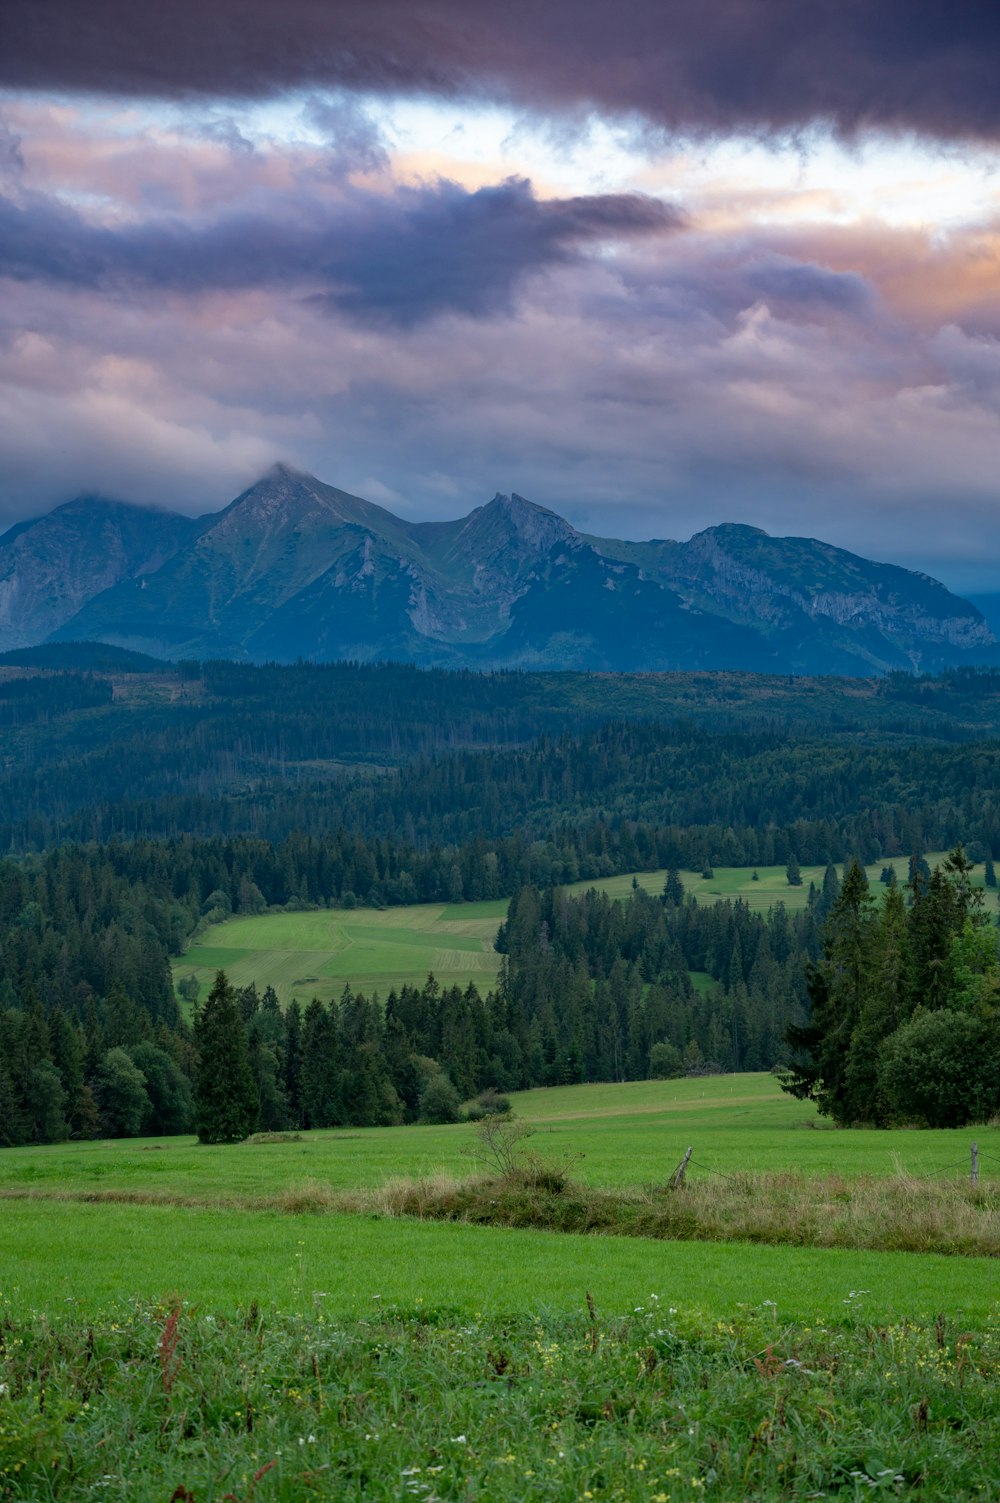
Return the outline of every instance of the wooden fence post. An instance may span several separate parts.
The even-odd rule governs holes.
[[[978,1163],[978,1144],[973,1141],[971,1149],[971,1164],[970,1181],[973,1186],[978,1185],[979,1174]]]
[[[684,1179],[688,1164],[692,1154],[692,1147],[689,1146],[680,1164],[671,1178],[670,1187],[673,1190],[681,1187]]]

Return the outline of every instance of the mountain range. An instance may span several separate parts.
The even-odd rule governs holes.
[[[95,640],[167,658],[230,658],[260,661],[397,659],[426,665],[646,671],[719,668],[786,673],[867,675],[896,669],[927,671],[1000,659],[998,641],[979,610],[926,575],[871,561],[810,538],[775,538],[754,527],[732,524],[709,527],[686,542],[605,540],[579,532],[560,516],[517,495],[499,495],[455,522],[413,522],[281,464],[220,511],[196,519],[95,497],[82,497],[0,536],[0,651],[48,641]]]

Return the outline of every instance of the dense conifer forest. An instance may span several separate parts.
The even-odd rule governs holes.
[[[833,865],[908,855],[964,844],[977,863],[1000,853],[1000,745],[994,739],[1000,676],[960,672],[929,680],[854,681],[838,694],[830,681],[757,679],[749,675],[602,676],[441,673],[394,667],[252,668],[231,664],[156,666],[106,648],[91,658],[75,643],[72,663],[48,648],[0,678],[0,829],[7,856],[0,864],[0,1142],[177,1131],[195,1122],[199,1033],[172,990],[169,959],[213,920],[267,909],[512,899],[497,943],[506,960],[490,997],[429,983],[385,998],[350,994],[330,1008],[305,996],[284,1015],[272,993],[238,995],[261,1127],[402,1121],[448,1112],[476,1092],[566,1081],[624,1079],[696,1069],[765,1069],[792,1062],[787,1031],[798,1049],[796,1085],[842,1120],[888,1120],[902,1109],[887,1085],[842,1088],[817,1028],[829,1014],[830,916],[844,900]],[[562,885],[636,870],[826,864],[827,880],[802,913],[753,914],[740,902],[699,909],[669,884],[662,901],[636,890],[626,903],[562,894]],[[908,992],[873,1024],[870,995],[854,999],[847,1033],[881,1043],[925,1008],[970,1013],[949,989],[929,1002],[918,934],[928,899],[917,882],[898,926]],[[996,930],[965,911],[939,923],[934,975],[965,973],[951,950],[971,923],[984,975]],[[904,899],[894,894],[879,909],[866,898],[872,955],[885,956],[875,938]]]

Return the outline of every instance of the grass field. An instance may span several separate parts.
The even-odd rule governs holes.
[[[817,1117],[813,1107],[784,1095],[773,1076],[760,1074],[677,1080],[559,1087],[516,1094],[511,1098],[518,1115],[538,1128],[531,1147],[556,1163],[574,1158],[573,1177],[586,1184],[614,1188],[663,1183],[688,1146],[692,1146],[691,1180],[708,1179],[719,1173],[792,1171],[806,1175],[892,1175],[896,1170],[961,1179],[967,1173],[971,1139],[979,1140],[983,1178],[1000,1177],[1000,1128],[924,1131],[834,1130]],[[218,1199],[276,1195],[312,1182],[342,1191],[378,1185],[392,1178],[470,1173],[474,1129],[456,1125],[359,1129],[306,1133],[299,1142],[203,1147],[192,1138],[86,1142],[4,1150],[0,1156],[0,1195],[5,1191],[119,1192]]]
[[[822,887],[825,866],[801,866],[802,885],[789,886],[785,866],[759,867],[755,881],[752,869],[741,867],[716,867],[711,879],[685,870],[680,873],[685,891],[704,903],[737,898],[747,903],[752,911],[763,912],[780,901],[789,910],[803,909],[807,906],[810,883]],[[580,892],[595,887],[617,898],[626,898],[632,890],[633,874],[625,874],[592,882],[574,883],[567,891]],[[908,874],[908,857],[875,862],[865,869],[874,893],[880,892],[879,878],[884,866],[892,866],[900,882],[906,882]],[[666,869],[653,872],[637,873],[634,879],[642,889],[657,895],[663,891]],[[979,864],[972,875],[973,886],[984,888],[984,868]],[[932,867],[943,859],[946,852],[930,853],[926,858]],[[996,894],[986,893],[986,906],[997,906]],[[838,874],[843,875],[843,866],[839,865]]]
[[[35,1502],[96,1496],[122,1503],[294,1503],[313,1497],[382,1503],[408,1498],[519,1503],[526,1499],[672,1503],[701,1496],[730,1500],[861,1498],[872,1492],[957,1502],[995,1499],[1000,1473],[994,1440],[999,1407],[992,1373],[1000,1356],[1000,1331],[988,1325],[974,1332],[948,1321],[793,1325],[776,1319],[773,1307],[703,1324],[651,1296],[622,1318],[610,1319],[591,1301],[572,1315],[495,1317],[374,1307],[360,1321],[339,1322],[320,1299],[307,1315],[281,1316],[249,1306],[234,1320],[173,1300],[121,1307],[103,1320],[5,1319],[4,1396],[0,1419],[0,1498]]]
[[[168,1207],[7,1201],[0,1225],[3,1296],[17,1310],[46,1309],[88,1317],[132,1298],[155,1299],[173,1293],[209,1309],[232,1310],[252,1302],[287,1311],[321,1309],[335,1316],[361,1316],[383,1304],[459,1315],[579,1310],[588,1289],[604,1312],[621,1315],[654,1293],[666,1304],[723,1318],[772,1300],[784,1319],[840,1321],[849,1310],[883,1318],[928,1317],[945,1308],[954,1319],[983,1320],[997,1304],[996,1268],[993,1260],[911,1254],[610,1238],[345,1215],[307,1215]],[[850,1291],[868,1291],[852,1301]]]
[[[254,982],[261,991],[270,984],[285,1006],[295,995],[304,1003],[316,995],[326,1002],[340,996],[345,985],[384,997],[393,988],[408,983],[422,986],[431,972],[444,984],[465,986],[472,980],[483,993],[493,985],[501,960],[492,945],[508,904],[502,901],[473,904],[423,905],[385,910],[360,909],[266,914],[258,917],[236,917],[211,927],[174,965],[175,982],[194,974],[204,996],[220,968],[238,987]]]
[[[385,997],[394,986],[423,984],[430,972],[444,985],[473,983],[484,993],[494,984],[501,959],[492,948],[497,929],[507,910],[507,900],[449,905],[422,905],[384,910],[340,909],[235,917],[209,928],[173,965],[175,983],[194,974],[204,997],[220,968],[240,987],[254,981],[260,990],[271,984],[285,1006],[296,995],[302,1003],[316,995],[326,1002],[341,995],[344,986]],[[681,874],[685,889],[703,903],[739,898],[761,913],[780,901],[792,911],[806,906],[810,882],[822,885],[823,867],[803,867],[801,887],[789,887],[784,867],[759,868],[756,882],[748,868],[717,868],[712,880],[686,871]],[[575,883],[566,890],[579,893],[594,887],[622,900],[630,894],[634,880],[648,893],[662,892],[665,870]],[[876,892],[882,865],[892,864],[901,881],[907,877],[907,861],[899,858],[866,869]],[[698,990],[708,990],[715,983],[702,972],[691,977]],[[984,870],[979,866],[972,880],[982,887]],[[944,853],[929,856],[932,865]]]
[[[1000,1494],[995,1436],[1000,1417],[1000,1295],[994,1258],[588,1235],[358,1214],[307,1214],[310,1186],[374,1186],[394,1176],[468,1170],[469,1126],[310,1133],[298,1141],[205,1148],[186,1138],[7,1149],[0,1161],[0,1385],[0,1500],[27,1503],[96,1496],[122,1503],[293,1503],[312,1496],[391,1503],[398,1499],[668,1503],[699,1497],[766,1500],[867,1497],[872,1490],[918,1499],[991,1500]],[[583,1153],[572,1174],[608,1186],[661,1181],[690,1142],[693,1183],[754,1164],[818,1174],[891,1172],[894,1159],[935,1174],[962,1173],[970,1134],[818,1131],[808,1109],[781,1094],[770,1076],[554,1088],[514,1098],[544,1158]],[[1000,1129],[977,1129],[985,1175],[1000,1174]],[[299,1187],[285,1210],[252,1208],[252,1200]],[[150,1197],[148,1204],[56,1198],[91,1194]]]

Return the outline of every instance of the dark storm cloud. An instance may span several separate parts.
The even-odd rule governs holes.
[[[785,131],[818,120],[849,133],[871,127],[914,129],[950,138],[995,138],[1000,132],[1000,7],[990,0],[617,0],[417,0],[203,0],[137,4],[132,0],[4,0],[0,17],[0,84],[22,88],[181,97],[199,93],[258,97],[292,87],[343,86],[363,90],[504,98],[532,108],[638,113],[654,123],[681,129]]]
[[[237,210],[212,218],[161,217],[136,224],[96,225],[65,204],[37,192],[0,198],[0,276],[104,292],[205,292],[268,288],[304,289],[323,304],[363,319],[411,325],[445,310],[481,317],[508,308],[519,280],[531,272],[572,261],[586,244],[666,232],[683,223],[678,212],[659,200],[630,194],[538,201],[526,180],[513,179],[471,192],[446,180],[429,187],[401,188],[389,197],[354,189],[333,200],[300,195],[271,198],[265,209]]]

